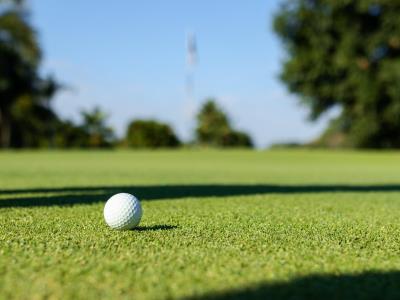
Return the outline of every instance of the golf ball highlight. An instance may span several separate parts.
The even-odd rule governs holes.
[[[142,210],[141,205],[138,199],[134,196],[130,194],[126,193],[119,193],[112,196],[106,203],[104,209],[104,217],[105,221],[111,228],[119,230],[126,230],[131,229],[137,226],[141,220],[142,214]]]

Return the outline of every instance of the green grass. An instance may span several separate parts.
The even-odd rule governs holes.
[[[300,299],[400,299],[400,153],[296,151],[251,152],[239,151],[77,152],[0,152],[0,299],[78,298],[85,299],[164,299],[168,298],[221,299],[241,298]],[[104,203],[112,194],[123,191],[130,192],[141,198],[144,211],[141,227],[137,230],[121,232],[110,230],[104,223],[102,213]]]

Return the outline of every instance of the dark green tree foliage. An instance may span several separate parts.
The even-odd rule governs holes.
[[[214,99],[208,99],[201,108],[197,116],[196,140],[198,144],[216,147],[252,147],[252,142],[250,136],[243,132],[232,129],[227,115],[217,105]]]
[[[204,144],[214,146],[222,146],[223,142],[223,137],[227,135],[231,131],[228,118],[224,112],[218,107],[214,99],[208,99],[201,108],[197,116],[198,125],[196,129],[196,134],[197,140],[200,144]]]
[[[82,111],[81,115],[83,119],[83,123],[81,127],[88,137],[87,142],[87,146],[92,148],[103,147],[109,147],[113,144],[114,138],[114,134],[112,128],[106,125],[107,114],[102,111],[99,107],[95,107],[92,111]]]
[[[253,143],[250,137],[247,133],[241,131],[231,130],[222,136],[221,145],[221,146],[226,147],[249,147],[249,148],[253,147]]]
[[[89,134],[84,130],[83,126],[77,125],[72,122],[67,120],[67,121],[58,122],[54,139],[54,146],[58,148],[88,148]]]
[[[10,111],[11,119],[11,127],[12,131],[10,142],[10,146],[15,147],[48,147],[53,146],[53,138],[59,122],[58,118],[52,110],[48,106],[33,100],[31,96],[27,95],[23,97],[20,97],[12,106]]]
[[[85,110],[81,111],[82,123],[77,125],[70,121],[59,121],[56,126],[56,131],[54,139],[54,146],[60,148],[106,148],[114,146],[116,139],[112,128],[107,125],[107,114],[102,111],[99,107],[95,107],[91,110]]]
[[[292,92],[301,96],[302,102],[310,108],[311,118],[316,119],[336,105],[342,108],[342,113],[325,135],[330,134],[338,139],[341,145],[355,147],[368,147],[379,148],[400,147],[400,1],[344,0],[286,0],[275,18],[275,30],[284,42],[288,55],[282,71],[281,78]]]
[[[24,146],[33,147],[49,143],[52,124],[57,120],[49,105],[49,99],[56,91],[58,86],[51,78],[45,79],[41,78],[38,73],[39,64],[41,59],[41,52],[34,31],[27,20],[27,15],[24,9],[23,1],[0,1],[0,147],[20,147]]]
[[[167,124],[162,123],[154,120],[133,120],[129,125],[127,131],[126,138],[126,142],[128,146],[136,148],[171,148],[180,146],[181,143],[171,127]]]

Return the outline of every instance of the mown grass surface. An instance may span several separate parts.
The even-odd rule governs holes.
[[[238,298],[247,299],[267,298],[302,299],[400,299],[400,165],[400,153],[288,151],[256,152],[237,151],[111,152],[0,152],[0,298],[86,298],[163,299],[167,298],[224,299]],[[131,192],[143,200],[144,215],[139,230],[122,232],[110,230],[104,223],[102,213],[104,203],[113,193]]]

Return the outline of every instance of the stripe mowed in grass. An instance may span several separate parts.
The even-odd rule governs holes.
[[[91,298],[163,299],[168,298],[221,299],[400,299],[400,153],[393,152],[251,151],[116,151],[28,152],[0,152],[0,298],[8,299],[35,298]],[[102,211],[106,199],[116,192],[130,192],[141,198],[144,212],[139,229],[121,232],[108,229],[103,220]]]

